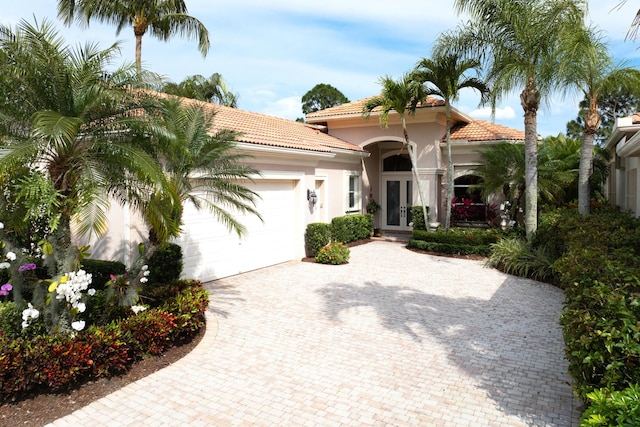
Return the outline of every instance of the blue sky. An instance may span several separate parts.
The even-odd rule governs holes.
[[[222,74],[232,91],[239,94],[239,108],[290,119],[302,117],[300,97],[318,83],[332,84],[352,100],[378,94],[378,78],[384,75],[398,77],[410,70],[420,58],[429,56],[433,42],[441,32],[455,27],[462,19],[453,12],[453,0],[397,0],[393,2],[378,0],[328,0],[313,4],[296,0],[274,0],[267,2],[252,0],[186,0],[190,14],[201,20],[210,31],[211,49],[206,58],[202,58],[195,42],[176,37],[166,44],[145,34],[142,54],[144,66],[177,83],[193,73],[209,76],[215,72]],[[4,3],[0,23],[14,25],[23,18],[32,23],[34,15],[39,20],[45,17],[54,22],[67,43],[72,44],[95,41],[105,48],[116,40],[122,40],[122,62],[132,62],[134,58],[134,42],[131,28],[125,28],[118,37],[114,27],[92,22],[88,29],[75,25],[66,28],[57,19],[56,0],[23,0]],[[614,56],[633,65],[640,65],[640,42],[624,42],[626,31],[640,4],[631,0],[620,10],[615,9],[620,0],[589,0],[590,19],[604,31]],[[543,136],[555,135],[565,131],[566,123],[577,115],[578,97],[561,98],[553,96],[538,115],[538,133]],[[522,112],[517,93],[513,93],[498,107],[495,122],[523,130]],[[465,91],[455,106],[473,117],[490,120],[488,109],[477,109],[477,94]]]

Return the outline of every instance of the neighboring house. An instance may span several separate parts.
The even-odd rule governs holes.
[[[611,204],[619,207],[624,210],[629,210],[636,216],[640,216],[640,175],[638,171],[640,167],[640,112],[629,117],[617,118],[611,136],[606,142],[604,147],[611,155],[610,173],[606,186],[607,196]]]
[[[243,184],[261,195],[257,207],[265,222],[251,215],[236,215],[247,230],[246,236],[239,238],[216,221],[207,210],[196,211],[190,204],[185,205],[183,235],[175,241],[182,246],[184,254],[184,275],[207,281],[305,257],[304,235],[307,224],[314,222],[330,222],[333,217],[354,213],[363,213],[371,196],[381,203],[382,211],[376,214],[376,224],[385,230],[410,230],[409,206],[420,203],[406,150],[400,152],[403,138],[397,115],[390,114],[388,130],[381,128],[375,110],[370,120],[364,120],[361,113],[366,99],[308,114],[306,124],[202,102],[202,108],[215,110],[214,129],[231,129],[242,133],[237,142],[238,149],[252,156],[249,164],[262,172],[261,176]],[[410,140],[417,145],[419,173],[431,212],[431,221],[442,221],[444,213],[446,158],[443,154],[445,129],[444,102],[431,98],[407,121]],[[457,195],[465,194],[474,182],[472,171],[480,159],[477,151],[482,145],[507,141],[523,142],[524,132],[487,122],[472,119],[454,108],[452,136]],[[127,209],[114,204],[110,213],[110,230],[105,238],[92,242],[92,256],[107,259],[120,259],[130,266],[137,255],[137,244],[147,239],[147,229],[143,222]],[[314,205],[307,198],[313,191],[318,198]]]
[[[416,182],[411,171],[411,163],[406,149],[402,149],[404,138],[398,114],[390,113],[388,128],[381,128],[379,120],[380,111],[374,110],[367,121],[362,116],[362,109],[370,98],[360,100],[308,114],[306,118],[308,123],[326,126],[328,134],[349,142],[371,153],[363,162],[362,193],[367,196],[363,201],[363,207],[371,197],[380,202],[382,209],[376,216],[376,225],[384,230],[407,231],[411,229],[410,206],[420,204]],[[446,194],[446,124],[444,100],[429,97],[416,111],[415,115],[406,115],[407,128],[410,143],[416,145],[418,171],[426,203],[430,209],[430,223],[444,222]],[[474,168],[478,166],[481,158],[478,152],[483,145],[507,142],[523,143],[524,132],[485,121],[475,120],[453,107],[451,135],[455,193],[457,197],[472,197],[470,188],[479,181],[473,174]]]

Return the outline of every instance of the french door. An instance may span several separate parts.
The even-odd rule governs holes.
[[[411,230],[410,224],[411,222],[411,207],[413,203],[412,178],[410,174],[403,175],[383,176],[382,181],[383,198],[382,199],[383,206],[382,213],[382,225],[383,229],[405,231]]]

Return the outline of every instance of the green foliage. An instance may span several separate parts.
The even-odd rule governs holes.
[[[600,426],[604,427],[613,426],[636,426],[640,425],[640,385],[636,384],[632,384],[626,389],[619,391],[612,391],[605,389],[599,389],[587,394],[591,406],[582,414],[580,422],[580,427],[591,427]]]
[[[92,327],[75,335],[63,334],[41,336],[30,340],[22,338],[12,339],[0,333],[0,402],[18,400],[34,393],[61,390],[101,377],[108,377],[126,371],[135,360],[139,360],[150,354],[160,354],[169,347],[193,337],[204,324],[204,314],[208,305],[208,295],[199,281],[183,281],[174,288],[181,290],[155,307],[104,326]]]
[[[17,337],[21,331],[21,313],[14,302],[10,301],[0,303],[0,336]]]
[[[322,247],[316,256],[316,262],[326,264],[330,264],[337,265],[346,263],[348,261],[350,254],[350,250],[343,244],[339,242],[333,242],[323,247]]]
[[[489,266],[494,267],[508,274],[531,278],[537,280],[546,280],[551,278],[553,274],[551,267],[553,261],[545,247],[532,247],[524,238],[507,238],[490,245],[491,253],[486,263]]]
[[[424,215],[423,210],[421,204],[416,206],[411,206],[411,213],[412,217],[411,217],[413,225],[413,230],[427,230],[427,224],[424,219]],[[428,216],[429,211],[429,207],[426,208]]]
[[[83,268],[86,272],[92,274],[92,287],[97,290],[104,289],[105,285],[110,279],[110,275],[123,275],[126,271],[126,267],[123,262],[92,259],[84,259],[82,262]]]
[[[475,254],[485,256],[489,255],[489,245],[495,243],[500,238],[501,234],[497,229],[451,228],[448,233],[443,230],[431,232],[414,228],[412,236],[409,242],[408,246],[413,248],[446,254],[458,254],[462,255]]]
[[[347,215],[333,218],[331,224],[331,237],[333,241],[344,243],[349,243],[355,241],[369,238],[373,230],[373,214],[355,214],[353,215]]]
[[[327,223],[311,223],[307,225],[305,236],[305,244],[307,251],[310,255],[315,257],[322,247],[330,243],[331,239],[331,225]]]
[[[580,216],[575,209],[556,210],[542,216],[540,226],[532,243],[538,247],[547,247],[553,262],[552,266],[559,285],[565,290],[566,300],[561,320],[566,347],[565,356],[569,362],[569,371],[574,379],[573,386],[577,395],[585,401],[594,390],[605,388],[613,392],[623,390],[631,384],[640,383],[640,221],[627,213],[608,208],[595,209],[590,216]]]
[[[489,247],[485,245],[454,244],[446,243],[429,242],[412,238],[409,240],[408,247],[414,248],[422,250],[444,254],[467,255],[474,254],[476,255],[487,256],[489,252]]]
[[[321,83],[316,85],[310,90],[302,96],[302,110],[304,114],[306,114],[350,102],[348,98],[336,88],[328,84]]]
[[[179,279],[183,268],[183,258],[182,249],[179,245],[172,243],[162,243],[148,261],[148,265],[150,273],[149,280],[149,284],[164,283],[170,283]]]

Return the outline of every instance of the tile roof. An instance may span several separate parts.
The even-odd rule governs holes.
[[[520,140],[524,141],[525,137],[524,131],[517,130],[509,127],[482,120],[475,120],[469,123],[461,123],[454,125],[451,131],[451,140],[483,141],[512,140]],[[442,141],[445,141],[445,136],[443,136]]]
[[[324,133],[318,126],[311,125],[280,118],[186,98],[181,100],[185,104],[198,104],[204,109],[216,113],[213,122],[213,131],[228,129],[239,132],[238,142],[243,142],[260,145],[320,152],[330,152],[334,149],[338,149],[356,152],[364,152],[365,150],[355,145]]]
[[[376,97],[374,96],[347,103],[310,113],[306,115],[307,120],[310,119],[315,119],[324,117],[353,115],[354,114],[360,115],[367,102]],[[444,101],[434,97],[428,97],[424,103],[420,104],[418,108],[423,107],[431,107],[444,106]],[[377,111],[381,108],[377,108],[372,111]]]

